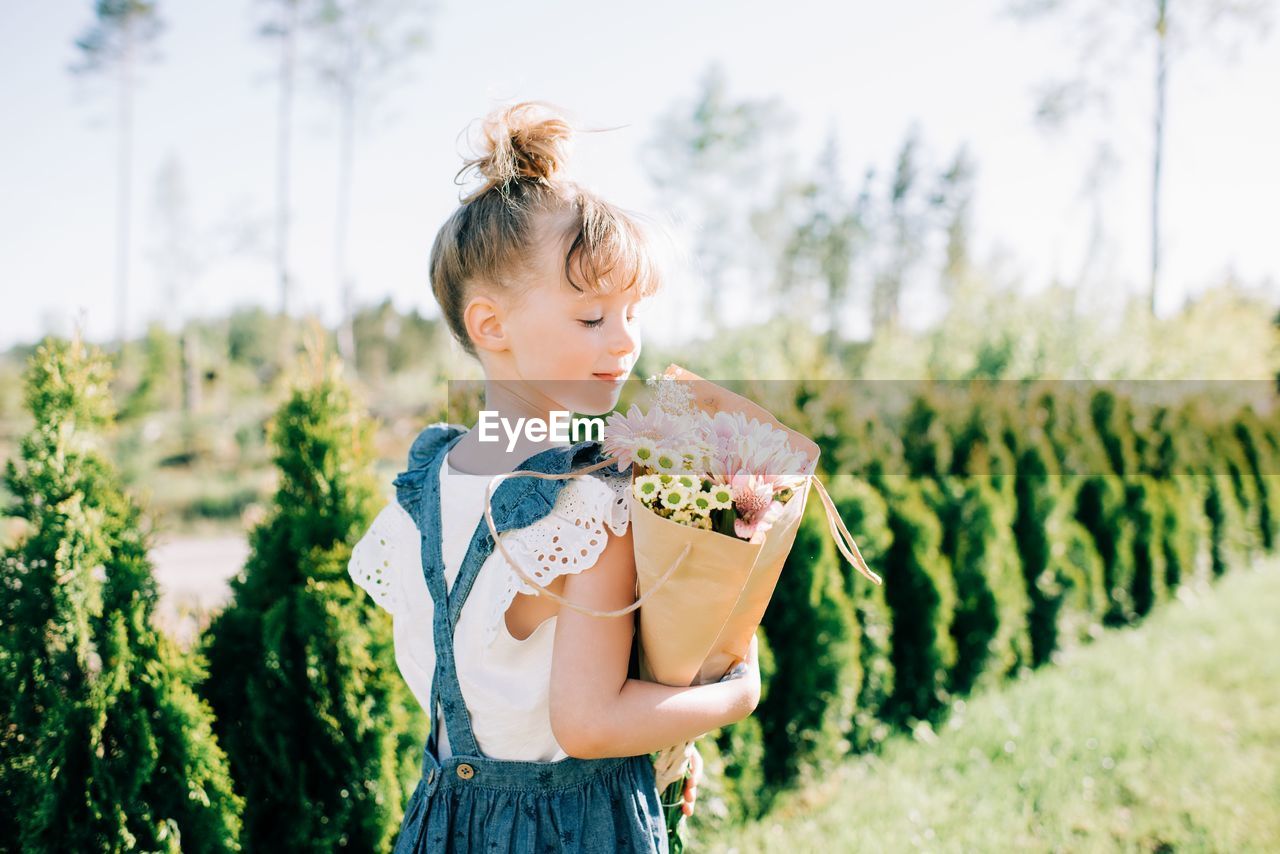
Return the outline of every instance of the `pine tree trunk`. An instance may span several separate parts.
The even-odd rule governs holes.
[[[281,369],[286,371],[295,349],[293,329],[290,319],[292,282],[290,268],[291,188],[291,145],[296,56],[298,5],[295,0],[284,3],[279,74],[279,96],[277,112],[277,162],[276,259],[279,296],[278,363]]]
[[[335,243],[335,268],[339,290],[341,318],[338,333],[338,346],[340,354],[351,370],[356,370],[356,347],[354,330],[352,282],[347,267],[346,245],[350,215],[354,158],[355,105],[354,92],[349,87],[343,97],[341,113],[339,172],[337,217]]]
[[[119,137],[117,167],[117,260],[116,282],[117,300],[117,343],[123,353],[128,333],[128,289],[129,279],[132,137],[133,62],[133,25],[126,19],[122,26],[123,45],[119,84],[117,126]]]
[[[297,8],[294,2],[285,3],[286,16],[281,35],[281,59],[279,71],[279,84],[277,152],[277,190],[276,243],[280,314],[286,318],[290,311],[289,236],[290,224],[290,186],[292,110],[295,71]]]
[[[1156,31],[1157,39],[1156,98],[1154,121],[1154,142],[1151,208],[1151,259],[1148,301],[1149,313],[1155,315],[1160,267],[1160,198],[1164,132],[1167,65],[1167,10],[1168,0],[1157,0],[1157,14]]]

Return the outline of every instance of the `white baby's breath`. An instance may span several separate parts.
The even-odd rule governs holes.
[[[656,375],[648,378],[645,384],[654,390],[655,406],[662,410],[671,417],[678,418],[692,417],[694,413],[693,395],[685,383],[664,375]]]

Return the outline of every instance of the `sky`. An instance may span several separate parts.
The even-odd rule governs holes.
[[[990,0],[905,0],[895,3],[652,2],[637,4],[436,0],[429,48],[358,131],[349,254],[359,304],[383,300],[437,314],[426,274],[431,240],[459,200],[454,178],[466,149],[462,131],[499,104],[539,98],[565,106],[584,125],[619,129],[579,138],[570,168],[575,178],[623,207],[661,218],[666,214],[640,160],[661,115],[691,98],[710,64],[721,64],[733,98],[780,98],[798,119],[787,140],[798,170],[806,170],[832,130],[837,134],[843,174],[855,179],[869,167],[887,171],[908,128],[918,126],[926,159],[940,167],[965,143],[977,162],[974,253],[1029,289],[1077,275],[1095,209],[1081,190],[1098,139],[1109,143],[1116,167],[1100,199],[1109,244],[1100,280],[1109,295],[1144,289],[1148,256],[1152,89],[1149,56],[1135,54],[1132,74],[1114,79],[1111,113],[1050,134],[1033,123],[1035,87],[1072,69],[1075,56],[1061,24],[1017,22]],[[222,313],[239,304],[277,305],[271,250],[275,177],[275,46],[254,35],[261,8],[256,2],[159,1],[166,27],[158,42],[159,61],[143,66],[136,102],[130,331],[136,333],[151,320]],[[115,330],[116,139],[111,85],[70,75],[75,40],[91,22],[91,2],[0,0],[0,287],[0,347],[83,322],[91,338],[107,339]],[[1279,294],[1280,38],[1273,30],[1246,41],[1236,59],[1203,47],[1175,57],[1170,76],[1167,121],[1162,314],[1229,274]],[[332,101],[303,73],[294,132],[293,259],[299,304],[335,321],[338,302],[332,264],[339,138]],[[179,295],[165,294],[155,270],[158,177],[168,164],[180,174],[200,266]],[[926,291],[905,296],[904,317],[921,321],[939,308]],[[661,298],[678,308],[689,289],[675,288]],[[687,310],[663,313],[693,323]]]

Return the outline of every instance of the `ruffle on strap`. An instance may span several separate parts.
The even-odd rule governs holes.
[[[458,435],[466,431],[465,427],[444,422],[436,422],[423,429],[416,438],[410,448],[406,470],[400,473],[393,482],[397,501],[415,522],[420,518],[422,494],[430,463],[442,447]]]
[[[600,478],[580,478],[558,481],[528,480],[539,483],[559,483],[563,485],[552,508],[538,522],[503,535],[503,544],[524,570],[544,587],[561,575],[576,574],[594,565],[609,540],[605,526],[617,536],[625,535],[629,522],[630,478],[613,475]],[[536,594],[534,588],[518,576],[507,561],[503,560],[504,581],[486,622],[486,645],[494,643],[504,626],[506,612],[517,593]]]
[[[528,526],[551,513],[562,490],[572,480],[517,477],[503,481],[493,493],[491,504],[495,527],[499,533]],[[519,466],[517,471],[532,471],[550,474],[561,474],[597,463],[605,459],[599,442],[585,441],[566,448],[551,448],[534,455]],[[601,479],[618,479],[621,475],[615,464],[589,473]],[[573,481],[584,480],[576,477]]]

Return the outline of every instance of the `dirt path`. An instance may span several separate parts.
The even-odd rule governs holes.
[[[152,550],[151,555],[161,596],[155,621],[184,647],[189,647],[207,623],[210,616],[225,605],[230,595],[229,582],[243,567],[249,551],[247,542],[243,536],[221,536],[217,537],[175,537],[158,542]]]

